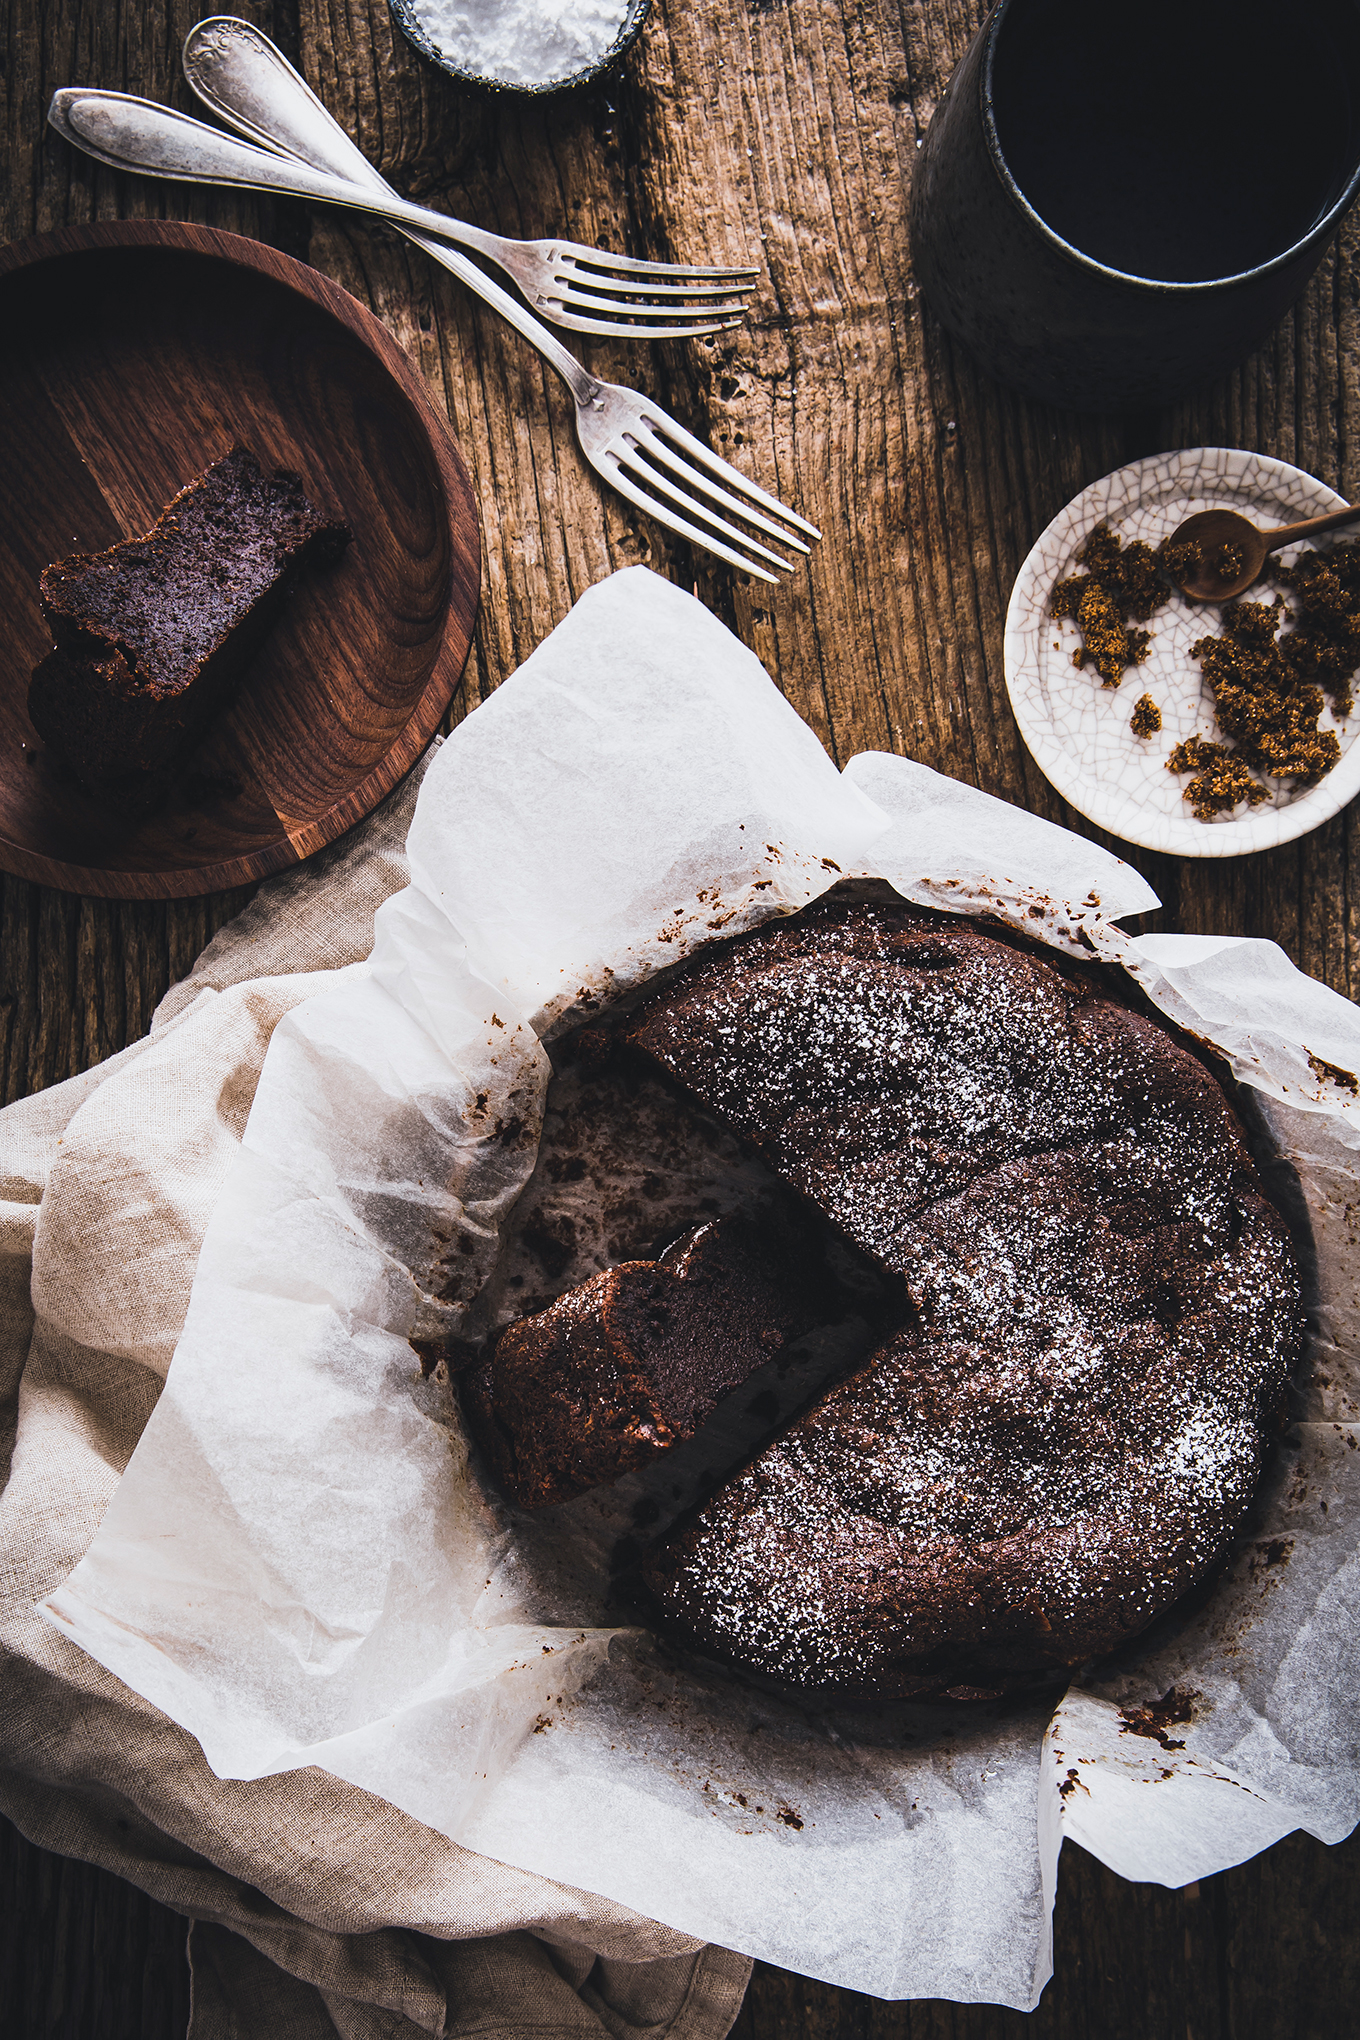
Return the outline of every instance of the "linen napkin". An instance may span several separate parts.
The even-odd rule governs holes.
[[[93,1070],[0,1112],[0,1807],[35,1844],[109,1868],[192,1920],[193,2040],[309,2040],[338,2032],[347,2040],[426,2034],[674,2040],[722,2040],[740,2008],[751,1962],[654,1923],[618,1904],[472,1854],[373,1795],[313,1768],[248,1783],[215,1778],[196,1740],[37,1617],[36,1608],[85,1553],[157,1398],[181,1331],[203,1234],[245,1126],[267,1046],[279,1018],[369,955],[375,909],[409,880],[404,844],[424,766],[336,850],[267,885],[160,1004],[149,1036]]]

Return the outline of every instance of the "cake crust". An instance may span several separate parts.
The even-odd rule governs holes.
[[[642,1577],[664,1628],[705,1654],[805,1693],[848,1698],[999,1691],[1103,1653],[1138,1631],[1220,1562],[1255,1488],[1301,1342],[1300,1276],[1285,1222],[1266,1199],[1234,1113],[1210,1074],[1162,1028],[1083,979],[970,923],[909,907],[827,904],[711,955],[644,1005],[626,1029],[630,1046],[730,1124],[902,1287],[897,1327],[862,1367],[818,1399],[651,1555]]]

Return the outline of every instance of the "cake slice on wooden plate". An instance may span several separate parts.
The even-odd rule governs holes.
[[[311,504],[300,477],[286,470],[267,472],[249,449],[237,446],[173,497],[149,532],[97,554],[75,554],[45,568],[40,578],[41,603],[56,645],[33,673],[28,702],[30,721],[85,790],[137,807],[156,797],[230,691],[304,569],[337,561],[350,539],[349,530]]]

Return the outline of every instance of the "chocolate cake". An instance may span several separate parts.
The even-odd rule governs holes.
[[[702,1224],[655,1259],[622,1263],[568,1292],[543,1311],[507,1327],[489,1360],[462,1379],[462,1400],[471,1426],[504,1492],[528,1509],[543,1507],[613,1481],[692,1435],[721,1399],[814,1322],[819,1298],[818,1282],[772,1239],[738,1217]]]
[[[54,650],[33,672],[28,713],[36,729],[85,789],[135,803],[155,795],[227,693],[304,568],[337,559],[351,536],[344,525],[325,517],[310,503],[297,474],[265,471],[251,452],[239,446],[176,494],[148,534],[95,554],[75,554],[43,570],[40,601],[56,642]]]
[[[631,1048],[734,1128],[901,1287],[897,1329],[858,1371],[823,1395],[652,1555],[643,1576],[664,1626],[703,1653],[804,1692],[848,1697],[996,1691],[1092,1657],[1134,1634],[1219,1562],[1252,1495],[1301,1339],[1300,1279],[1287,1228],[1264,1194],[1234,1113],[1212,1076],[1161,1027],[1106,993],[1099,982],[968,922],[900,905],[828,904],[713,952],[642,1007],[625,1032]]]

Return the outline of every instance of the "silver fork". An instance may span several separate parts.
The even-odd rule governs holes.
[[[741,570],[771,584],[794,564],[752,535],[756,530],[803,555],[818,529],[720,459],[646,397],[592,376],[552,333],[465,255],[419,232],[404,228],[410,238],[501,314],[561,375],[575,399],[577,432],[583,453],[602,478],[648,515]],[[277,68],[268,73],[268,97],[260,98],[261,73],[248,69],[238,111],[231,66],[214,68],[212,105],[226,120],[241,123],[273,150],[306,146],[306,160],[319,167],[337,169],[376,192],[388,190],[382,178],[277,51]],[[733,523],[724,510],[740,518],[749,531]]]
[[[536,308],[555,323],[592,334],[656,338],[702,335],[726,329],[741,319],[754,270],[700,268],[633,260],[563,240],[515,241],[407,202],[380,178],[354,181],[353,167],[338,175],[318,167],[312,150],[259,149],[152,101],[126,94],[69,86],[54,93],[47,119],[80,149],[115,168],[179,180],[241,186],[348,206],[385,218],[400,228],[470,247],[504,269]],[[224,77],[237,53],[246,53],[256,74],[251,91],[264,81],[269,59],[292,74],[315,116],[330,117],[274,47],[243,24],[231,23],[233,37],[218,36],[216,77]]]
[[[805,555],[810,549],[799,531],[817,539],[817,529],[738,473],[645,397],[592,376],[558,340],[464,256],[418,233],[410,237],[498,310],[560,373],[575,398],[578,439],[588,460],[605,480],[654,518],[745,571],[771,583],[793,564],[717,514],[721,504],[756,529]],[[221,42],[200,33],[221,26],[213,21],[191,30],[183,49],[184,72],[192,88],[216,114],[267,147],[297,155],[313,165],[382,192],[390,188],[289,62],[256,31]],[[691,520],[697,515],[712,529],[701,529]],[[259,61],[261,44],[269,62]]]

